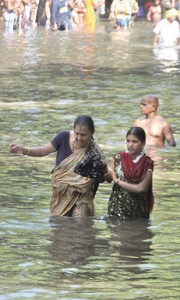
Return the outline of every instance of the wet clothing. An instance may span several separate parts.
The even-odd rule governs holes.
[[[85,9],[84,19],[85,23],[85,27],[86,31],[90,33],[95,31],[96,18],[94,8],[94,1],[92,0],[84,0],[86,11]]]
[[[166,19],[162,19],[162,20],[158,22],[158,23],[154,29],[153,32],[158,35],[158,45],[164,46],[168,46],[172,47],[172,46],[176,45],[176,42],[180,37],[179,23],[175,20],[172,22],[170,22]]]
[[[5,26],[5,30],[11,32],[15,29],[17,28],[17,17],[13,10],[7,10],[7,8],[3,14],[4,22]]]
[[[131,218],[149,218],[150,212],[152,211],[154,200],[152,190],[152,184],[147,191],[141,193],[137,193],[131,192],[123,188],[116,184],[114,184],[112,192],[109,200],[108,207],[108,216],[116,216],[122,219]],[[147,172],[148,169],[153,171],[153,167],[154,163],[149,156],[148,158],[144,153],[137,162],[133,162],[128,152],[122,152],[114,155],[115,165],[115,171],[117,178],[124,181],[135,184],[140,182],[143,179]]]
[[[52,184],[53,192],[51,201],[50,205],[51,215],[68,216],[94,216],[94,208],[93,199],[95,194],[94,190],[97,189],[95,180],[87,177],[82,176],[74,172],[76,165],[88,155],[88,154],[99,153],[103,156],[103,154],[101,150],[96,143],[92,139],[86,147],[77,150],[73,152],[71,151],[69,142],[70,132],[64,131],[56,136],[51,142],[53,146],[57,149],[57,156],[56,160],[59,164],[55,168],[52,175]]]
[[[46,23],[46,15],[45,10],[46,0],[39,0],[38,6],[37,9],[36,18],[36,22],[38,26],[43,25],[43,27]]]
[[[71,29],[70,14],[71,14],[69,9],[68,6],[68,1],[64,0],[53,0],[52,3],[51,10],[51,14],[52,22],[53,24],[57,24],[58,28],[58,29],[62,30]]]

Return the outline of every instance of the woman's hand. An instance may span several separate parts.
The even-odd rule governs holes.
[[[26,148],[20,145],[16,144],[11,144],[10,147],[10,151],[11,153],[15,153],[21,155],[26,155],[28,152],[28,148]]]
[[[17,144],[11,144],[10,147],[10,152],[13,153],[26,155],[36,157],[42,157],[47,155],[56,151],[56,150],[51,143],[46,144],[48,145],[37,147],[27,148]]]

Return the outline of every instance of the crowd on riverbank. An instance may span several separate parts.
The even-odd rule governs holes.
[[[0,14],[3,20],[5,30],[12,32],[15,30],[22,30],[31,26],[35,27],[40,26],[44,26],[48,29],[54,30],[86,30],[90,32],[93,32],[97,23],[100,18],[107,18],[113,21],[113,27],[116,29],[121,29],[125,30],[130,26],[139,18],[143,18],[152,23],[155,27],[159,21],[164,18],[167,10],[174,8],[177,12],[176,17],[178,22],[180,22],[180,0],[112,0],[108,1],[102,0],[0,0]]]

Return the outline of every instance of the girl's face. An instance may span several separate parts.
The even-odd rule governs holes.
[[[134,159],[139,155],[144,147],[145,143],[140,141],[137,137],[131,134],[127,136],[126,141],[126,145],[129,152],[130,156]]]
[[[82,126],[77,125],[74,129],[74,135],[76,144],[78,148],[82,148],[86,146],[90,141],[93,134],[88,128],[87,126]]]

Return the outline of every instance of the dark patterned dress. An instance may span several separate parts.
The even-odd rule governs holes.
[[[108,214],[110,217],[115,216],[121,219],[132,218],[149,218],[152,207],[153,196],[152,191],[152,186],[149,187],[149,189],[142,193],[137,193],[131,192],[123,188],[116,184],[114,184],[110,198],[108,204]],[[115,172],[118,179],[131,183],[138,183],[137,175],[135,180],[131,179],[132,180],[127,180],[123,170],[121,159],[121,153],[114,155],[115,165]],[[148,157],[144,155],[136,164],[131,161],[131,166],[138,169],[138,164],[141,164],[141,168],[144,167],[145,169],[141,174],[139,180],[140,182],[142,179],[142,174],[145,175],[148,169],[153,170],[153,161]],[[142,160],[146,160],[146,157],[150,162],[150,164],[143,163]],[[135,172],[136,174],[139,172]]]

